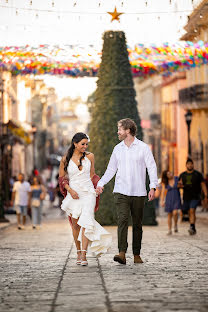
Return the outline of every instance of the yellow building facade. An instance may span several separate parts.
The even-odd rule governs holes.
[[[191,151],[191,156],[195,164],[195,168],[203,173],[204,175],[208,173],[208,66],[207,64],[200,67],[193,68],[187,72],[187,85],[186,89],[182,90],[180,94],[180,103],[183,108],[188,111],[191,111],[192,115],[192,119],[190,129]],[[196,42],[201,40],[207,43],[208,41],[208,0],[204,0],[195,9],[189,18],[187,25],[185,26],[186,34],[180,39]]]
[[[161,107],[161,138],[162,162],[162,171],[167,170],[167,169],[171,171],[176,175],[178,175],[185,170],[185,164],[187,156],[188,141],[187,134],[187,128],[184,116],[185,110],[180,106],[179,99],[179,90],[186,86],[186,78],[185,73],[176,73],[170,77],[164,78],[161,90],[161,96],[162,100]]]

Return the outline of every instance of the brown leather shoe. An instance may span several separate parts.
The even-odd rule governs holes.
[[[119,264],[124,264],[125,266],[126,263],[125,252],[120,252],[119,255],[115,255],[114,257],[114,261],[117,262],[121,263]]]
[[[143,263],[143,261],[140,256],[141,255],[134,255],[134,263]]]

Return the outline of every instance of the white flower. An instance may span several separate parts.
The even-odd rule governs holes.
[[[90,142],[90,139],[88,135],[86,133],[87,139],[88,137],[88,142]]]

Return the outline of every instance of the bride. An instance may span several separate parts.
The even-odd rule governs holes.
[[[96,203],[96,193],[91,179],[95,175],[94,162],[94,156],[92,153],[86,152],[88,145],[88,136],[85,134],[80,132],[75,134],[72,139],[72,143],[68,150],[66,155],[61,159],[59,170],[59,179],[67,175],[68,173],[69,183],[65,184],[64,186],[67,191],[67,194],[62,203],[61,209],[65,211],[67,215],[71,217],[72,229],[73,235],[77,250],[77,265],[87,266],[88,264],[86,254],[88,247],[95,255],[99,255],[108,251],[111,244],[112,238],[111,234],[104,229],[94,218],[94,211]]]

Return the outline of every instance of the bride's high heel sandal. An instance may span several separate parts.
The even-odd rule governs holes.
[[[77,260],[76,263],[77,265],[81,265],[81,261],[82,263],[81,259]],[[79,252],[81,252],[81,250],[77,250],[77,254]]]
[[[88,261],[86,260],[81,260],[81,265],[83,266],[87,266],[88,265]],[[81,252],[88,252],[85,250],[81,250]]]

